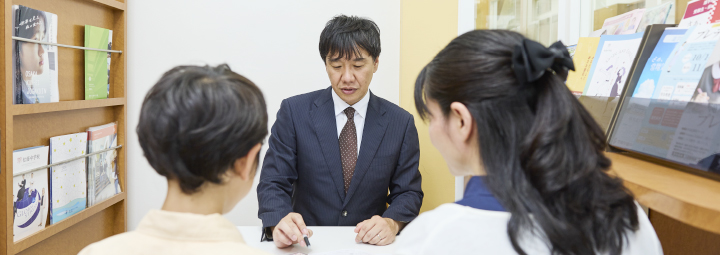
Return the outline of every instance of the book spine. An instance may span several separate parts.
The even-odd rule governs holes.
[[[53,191],[53,179],[54,181],[53,174],[53,166],[48,169],[49,173],[48,192],[48,217],[50,220],[50,224],[54,224],[53,215],[53,202],[52,204],[54,192]],[[53,162],[52,158],[53,154],[52,155],[53,149],[53,141],[54,140],[50,139],[49,153],[49,157],[48,160],[51,165]]]
[[[13,63],[13,71],[14,95],[15,100],[14,104],[23,104],[22,95],[22,80],[20,75],[19,64],[20,60],[19,59],[19,41],[12,41],[13,45],[13,54],[15,57],[15,63]],[[21,8],[17,8],[14,13],[15,17],[13,27],[13,35],[17,36],[19,32],[18,31],[19,26],[21,17]]]
[[[94,179],[95,172],[92,166],[93,160],[93,156],[87,158],[86,163],[86,177],[87,189],[86,196],[88,201],[87,206],[89,207],[95,204],[94,197],[95,190]],[[86,148],[87,153],[92,153],[91,148],[92,150],[92,140],[89,139],[93,136],[91,131],[87,131],[88,140],[87,141],[87,150]]]

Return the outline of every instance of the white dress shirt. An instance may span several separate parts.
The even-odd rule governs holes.
[[[433,210],[421,214],[405,228],[394,244],[397,248],[395,254],[409,255],[426,254],[454,254],[458,255],[467,254],[517,254],[513,248],[507,234],[507,223],[511,215],[507,212],[482,210],[451,203],[442,205]],[[638,230],[627,235],[628,241],[622,252],[623,255],[662,255],[663,251],[658,238],[647,216],[638,205]],[[527,254],[534,255],[547,255],[551,254],[544,240],[534,235],[529,235],[527,231],[521,234],[520,245]]]
[[[347,107],[352,107],[355,109],[354,120],[353,120],[356,128],[357,138],[357,152],[359,155],[362,138],[365,120],[366,115],[369,102],[369,98],[370,91],[368,91],[364,97],[359,101],[352,106],[347,103],[338,96],[333,88],[332,98],[334,103],[334,108],[336,116],[337,134],[339,139],[340,134],[347,121],[347,117],[344,111]]]

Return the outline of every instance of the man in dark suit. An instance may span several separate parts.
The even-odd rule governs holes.
[[[321,34],[319,48],[332,87],[285,99],[282,103],[272,130],[258,186],[259,217],[263,222],[264,239],[272,239],[278,247],[282,248],[297,243],[304,246],[303,235],[313,235],[305,226],[356,226],[356,241],[379,245],[391,244],[403,226],[418,215],[422,202],[421,177],[418,170],[419,144],[413,117],[408,112],[368,91],[373,74],[378,68],[380,49],[379,29],[374,22],[366,19],[341,15],[330,20]]]

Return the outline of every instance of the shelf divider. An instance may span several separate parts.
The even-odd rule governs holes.
[[[92,1],[114,8],[118,10],[126,10],[126,3],[121,2],[114,0],[92,0]]]
[[[12,105],[11,110],[13,116],[42,113],[73,110],[96,108],[112,106],[125,105],[126,101],[126,98],[110,98],[106,99],[86,100],[63,101],[52,103],[26,104]]]

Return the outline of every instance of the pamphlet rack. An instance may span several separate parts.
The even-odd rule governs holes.
[[[1,54],[5,88],[0,93],[0,166],[0,204],[5,206],[0,212],[0,220],[5,227],[0,233],[0,255],[9,254],[76,254],[87,245],[113,235],[126,231],[127,203],[126,147],[117,148],[117,172],[122,192],[61,221],[16,242],[13,241],[13,208],[12,204],[13,150],[35,146],[48,145],[50,137],[86,131],[90,127],[117,122],[118,145],[125,145],[127,134],[127,59],[125,55],[127,47],[127,6],[124,0],[4,0],[2,20],[4,34],[0,44],[4,50]],[[20,5],[56,14],[58,18],[57,40],[58,44],[58,72],[59,102],[52,103],[13,105],[12,45],[14,41],[12,5]],[[88,49],[84,47],[84,25],[90,25],[113,30],[109,95],[109,99],[84,100],[84,81],[85,77],[84,56],[85,50],[109,51],[102,49]]]

